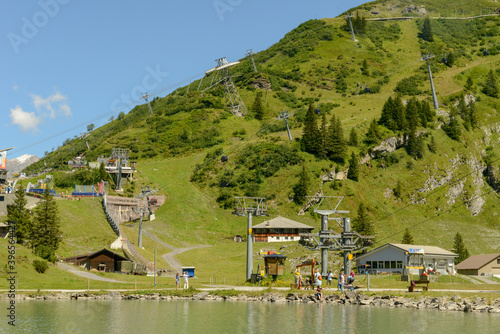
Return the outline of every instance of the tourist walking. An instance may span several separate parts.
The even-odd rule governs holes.
[[[183,275],[184,281],[184,289],[189,289],[188,277],[189,277],[188,273],[186,272],[185,271]]]
[[[340,271],[338,278],[338,289],[341,290],[342,295],[344,292],[344,278],[345,280],[344,272],[342,271]]]
[[[176,273],[175,279],[176,289],[180,288],[179,287],[180,279],[179,273]]]
[[[316,286],[317,286],[321,287],[322,283],[321,281],[322,279],[320,272],[319,274],[319,269],[316,269],[316,272],[314,274],[314,281],[313,285]]]

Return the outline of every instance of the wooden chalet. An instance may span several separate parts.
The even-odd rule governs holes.
[[[79,266],[88,270],[95,269],[99,271],[106,272],[115,272],[119,271],[118,264],[119,261],[128,261],[130,260],[124,257],[105,248],[101,250],[93,253],[92,253],[70,257],[63,259],[64,262],[70,263]]]
[[[252,227],[255,242],[276,242],[295,241],[299,241],[300,237],[299,233],[309,233],[315,228],[280,216]]]

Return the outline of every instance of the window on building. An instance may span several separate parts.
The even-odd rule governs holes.
[[[378,261],[378,267],[379,269],[383,269],[384,267],[384,261]]]
[[[387,269],[391,268],[390,261],[385,261],[385,268]]]
[[[396,261],[397,270],[398,269],[402,269],[403,268],[403,264],[402,261]]]
[[[377,261],[372,261],[374,262],[370,262],[372,263],[372,267],[373,269],[377,269],[378,268],[377,263]]]
[[[497,259],[497,264],[500,264],[500,258]]]
[[[396,261],[391,261],[391,269],[396,269],[397,268],[396,263]]]

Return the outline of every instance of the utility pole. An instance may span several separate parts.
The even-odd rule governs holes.
[[[216,60],[217,62],[217,67],[222,75],[222,81],[224,85],[224,91],[225,95],[226,105],[235,115],[242,116],[247,114],[247,110],[241,98],[230,74],[228,68],[231,64],[227,62],[226,58],[224,57]]]
[[[248,57],[249,55],[253,66],[254,72],[258,73],[253,56],[255,54],[252,49],[248,49],[246,54]]]
[[[351,17],[352,19],[352,14],[348,14],[347,17],[349,22],[352,35],[352,40],[356,42],[357,42],[357,38],[356,40],[355,35],[353,27]]]
[[[149,109],[151,116],[153,113],[149,100],[148,99],[148,98],[150,95],[146,92],[142,95],[141,99],[145,99],[145,100],[148,104]]]
[[[434,57],[434,55],[432,55],[429,53],[424,55],[423,55],[421,59],[419,60],[426,60],[427,64],[430,81],[432,94],[434,107],[437,110],[439,108],[435,90],[433,80],[429,59]]]
[[[139,209],[140,213],[140,221],[139,228],[138,243],[138,247],[141,248],[142,248],[142,237],[143,231],[142,227],[143,217],[143,209],[142,207]]]
[[[252,220],[252,216],[268,216],[267,209],[267,205],[265,202],[264,204],[265,198],[253,197],[235,197],[235,206],[233,214],[239,216],[243,216],[247,215],[247,251],[246,274],[246,281],[250,280],[253,272],[253,241]]]
[[[350,218],[328,218],[332,214],[338,214],[349,213],[349,211],[342,211],[337,209],[344,197],[336,196],[307,196],[308,201],[314,212],[321,215],[321,231],[318,233],[300,233],[301,238],[300,243],[305,247],[311,250],[321,250],[321,255],[322,275],[326,276],[328,269],[328,251],[342,251],[344,254],[344,272],[349,273],[351,269],[351,261],[353,258],[352,251],[365,249],[372,242],[369,240],[375,237],[371,236],[363,236],[356,232],[351,230]],[[328,228],[328,220],[335,220],[343,230],[340,234],[336,234]],[[329,200],[338,200],[337,204],[333,207]]]
[[[280,117],[279,115],[278,119],[284,119],[286,124],[289,140],[290,141],[292,141],[292,136],[290,132],[289,126],[287,120],[291,115],[287,112],[289,111],[283,111],[285,112],[280,112]]]

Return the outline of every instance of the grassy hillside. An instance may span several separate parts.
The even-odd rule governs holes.
[[[207,90],[213,74],[177,90],[152,102],[153,116],[143,104],[88,134],[89,151],[83,139],[70,139],[44,159],[50,167],[61,170],[68,169],[63,163],[79,153],[91,161],[102,155],[109,155],[113,147],[129,148],[131,159],[137,161],[138,172],[134,181],[125,184],[125,195],[136,196],[141,186],[148,185],[167,196],[167,201],[156,213],[156,221],[145,223],[145,228],[170,245],[178,247],[200,244],[213,246],[181,254],[183,263],[195,263],[201,272],[209,273],[214,262],[224,258],[229,251],[242,255],[246,245],[232,245],[232,237],[236,234],[245,235],[246,219],[232,215],[230,206],[233,196],[266,196],[271,217],[281,215],[318,228],[320,224],[318,217],[309,211],[298,216],[301,206],[293,202],[293,187],[304,164],[310,177],[309,195],[321,192],[325,195],[345,197],[339,209],[350,211],[349,217],[355,218],[360,203],[365,204],[375,227],[375,247],[388,242],[400,242],[404,231],[408,227],[417,244],[431,244],[452,250],[454,235],[460,231],[471,254],[500,252],[500,224],[497,218],[500,206],[499,196],[483,174],[486,163],[498,171],[499,99],[484,94],[487,73],[492,69],[499,76],[500,51],[499,17],[464,20],[431,19],[434,41],[428,42],[420,38],[424,19],[420,18],[402,21],[367,21],[364,32],[357,34],[357,42],[351,40],[344,17],[308,21],[296,28],[271,47],[254,55],[259,73],[254,73],[248,57],[230,70],[240,94],[250,112],[246,117],[237,117],[224,109],[224,94],[221,85]],[[354,128],[358,136],[358,146],[348,146],[347,158],[353,153],[361,160],[378,145],[364,142],[371,121],[380,119],[383,104],[397,92],[405,102],[414,97],[420,101],[432,102],[426,63],[421,61],[422,53],[432,53],[431,65],[440,109],[429,127],[419,127],[425,148],[422,159],[415,159],[402,147],[383,157],[371,159],[371,167],[361,164],[359,181],[345,180],[322,183],[321,176],[332,170],[345,171],[348,163],[318,158],[304,151],[301,139],[306,111],[310,103],[322,111],[317,120],[319,126],[323,113],[328,123],[333,117],[340,118],[345,138]],[[63,256],[101,249],[114,240],[98,202],[84,201],[79,202],[59,201],[65,239],[58,255]],[[423,1],[401,1],[391,8],[388,1],[373,2],[358,7],[360,14],[370,18],[375,16],[368,13],[374,6],[382,10],[378,16],[400,16],[400,9],[410,4],[423,5],[433,17],[449,8],[461,8],[468,12],[475,8],[493,6],[493,1],[462,1],[446,7],[444,2]],[[470,76],[474,84],[468,92],[475,98],[478,126],[466,130],[464,118],[459,117],[460,137],[455,141],[443,131]],[[73,183],[94,182],[92,172],[72,173],[54,172],[56,189],[68,191]],[[169,249],[145,237],[145,249],[142,254],[152,260],[155,247],[164,255]],[[251,107],[259,91],[263,97],[264,115],[262,120],[256,119]],[[283,120],[277,120],[278,113],[284,109],[293,114],[289,120],[293,141],[289,142]],[[403,133],[380,126],[381,140],[392,137],[402,137]],[[227,269],[243,272],[244,257],[238,256]],[[125,230],[132,241],[136,239],[137,223]],[[434,152],[430,151],[431,137],[437,142]],[[453,65],[442,62],[451,55],[454,59]],[[254,224],[262,222],[265,218],[255,217]],[[227,163],[220,160],[222,155],[229,156]],[[399,183],[400,193],[393,192]],[[383,162],[388,169],[379,168]]]

